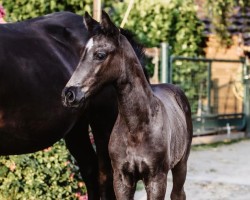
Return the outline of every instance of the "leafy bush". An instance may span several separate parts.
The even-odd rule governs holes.
[[[35,200],[69,199],[81,199],[83,200],[86,193],[86,189],[79,174],[79,171],[72,157],[66,149],[63,140],[62,140],[53,146],[43,151],[40,151],[36,153],[14,156],[4,156],[0,157],[0,199],[5,200],[22,200],[26,199],[30,200],[34,199]]]
[[[91,12],[92,2],[92,0],[86,0],[82,1],[78,0],[28,0],[3,0],[3,5],[7,11],[7,21],[18,21],[30,18],[32,18],[46,14],[54,12],[63,11],[69,11],[74,12],[78,14],[83,15],[85,11]]]
[[[127,22],[124,28],[127,28],[134,32],[138,37],[140,41],[148,47],[157,46],[162,42],[166,42],[173,47],[173,53],[179,55],[183,55],[192,56],[201,54],[203,51],[202,46],[200,45],[203,41],[203,34],[202,36],[203,27],[200,21],[196,15],[196,8],[193,0],[175,0],[171,1],[157,0],[153,1],[149,0],[139,0],[135,2],[135,3],[131,11]],[[129,0],[125,0],[125,3],[120,2],[114,3],[112,8],[106,8],[112,16],[117,25],[120,25],[128,5]]]

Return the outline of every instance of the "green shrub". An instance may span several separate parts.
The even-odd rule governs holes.
[[[86,11],[90,12],[92,7],[92,0],[83,0],[85,1],[79,0],[5,0],[1,2],[3,3],[3,5],[7,11],[7,21],[18,21],[30,18],[32,18],[46,14],[54,12],[63,11],[69,11],[74,12],[78,14],[83,15],[85,11]]]
[[[86,188],[79,174],[78,168],[75,164],[74,160],[68,151],[67,152],[63,139],[52,147],[48,148],[48,149],[31,154],[27,154],[15,156],[4,156],[0,157],[0,199],[3,200],[41,200],[64,199],[82,199],[86,193]]]
[[[158,46],[162,42],[167,42],[173,49],[173,54],[191,56],[203,54],[203,47],[200,45],[203,41],[203,36],[202,34],[203,28],[202,24],[196,15],[197,10],[193,0],[175,0],[171,1],[161,0],[140,0],[136,1],[129,15],[125,28],[129,29],[134,32],[142,43],[148,47]],[[125,0],[125,3],[121,2],[114,3],[112,8],[105,8],[109,12],[117,25],[120,25],[128,5],[129,0]]]

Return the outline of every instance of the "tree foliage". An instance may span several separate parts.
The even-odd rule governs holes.
[[[230,23],[230,18],[233,14],[233,11],[236,6],[242,8],[243,10],[247,8],[250,8],[250,1],[248,0],[215,0],[217,1],[211,0],[207,0],[206,3],[207,11],[207,15],[208,17],[212,22],[214,29],[214,33],[218,36],[219,36],[221,44],[228,46],[232,44],[231,36],[228,30],[228,28],[231,24]]]
[[[54,12],[63,11],[69,11],[74,12],[78,14],[83,15],[85,11],[86,11],[90,12],[92,7],[92,0],[39,0],[3,0],[3,5],[7,11],[7,20],[10,21],[18,21],[30,18],[32,18],[46,14]]]
[[[215,30],[211,30],[214,32],[218,35],[220,39],[220,43],[223,44],[227,46],[231,45],[231,41],[232,42],[230,33],[228,32],[228,28],[230,25],[229,17],[233,8],[234,4],[234,0],[219,0],[215,1],[211,0],[207,0],[208,15],[209,19],[211,19],[214,29]]]
[[[192,0],[184,0],[186,1],[179,0],[169,1],[157,0],[153,1],[149,0],[139,0],[135,2],[135,3],[131,11],[127,22],[125,27],[133,31],[138,37],[140,41],[148,47],[157,46],[162,42],[167,42],[173,49],[173,54],[193,56],[201,54],[203,50],[200,44],[202,43],[202,35],[203,27],[199,19],[197,18],[195,6]],[[121,2],[115,3],[111,9],[107,8],[112,17],[115,21],[117,25],[120,25],[124,14],[128,6],[129,0],[125,0],[125,3]]]

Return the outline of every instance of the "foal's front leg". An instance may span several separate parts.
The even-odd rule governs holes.
[[[124,175],[121,171],[115,170],[114,171],[114,183],[113,181],[115,193],[117,200],[133,200],[136,188],[136,181],[134,181],[133,177],[132,177],[128,175]]]
[[[147,200],[164,200],[166,191],[167,183],[167,173],[163,172],[156,174],[155,176],[151,176],[147,177],[144,181],[145,187],[147,194]]]

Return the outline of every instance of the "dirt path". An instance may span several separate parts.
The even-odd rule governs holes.
[[[228,145],[221,145],[216,147],[202,148],[196,148],[191,151],[188,167],[188,173],[185,188],[187,200],[250,200],[250,140],[244,140],[242,141]],[[135,200],[146,200],[146,195],[144,190],[136,192]],[[170,191],[172,187],[171,181],[171,177],[169,177],[167,194],[166,195],[166,199],[170,199]]]

